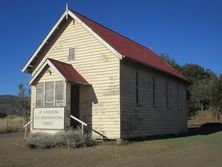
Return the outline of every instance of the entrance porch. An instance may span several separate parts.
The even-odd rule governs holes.
[[[64,130],[71,128],[75,128],[79,127],[83,129],[86,127],[90,127],[91,123],[89,119],[81,120],[87,115],[80,112],[81,107],[85,107],[80,105],[80,90],[84,90],[82,91],[85,92],[92,89],[89,83],[75,70],[71,64],[64,63],[56,60],[51,59],[47,59],[45,62],[32,78],[30,84],[32,87],[32,97],[34,97],[32,103],[33,104],[31,111],[31,121],[32,119],[31,133],[40,132],[55,133],[59,131]]]

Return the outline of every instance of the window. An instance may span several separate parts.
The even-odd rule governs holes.
[[[45,85],[45,105],[46,107],[50,107],[54,105],[54,82],[46,82]]]
[[[59,106],[63,106],[64,104],[64,97],[63,93],[64,91],[64,82],[62,81],[58,81],[56,82],[49,82],[41,83],[37,84],[36,89],[36,107],[48,107]]]
[[[152,93],[153,99],[152,97],[153,101],[153,105],[155,108],[156,104],[156,81],[154,76],[153,75],[152,82]]]
[[[136,72],[136,104],[139,105],[141,104],[141,92],[140,79],[139,72]]]
[[[169,89],[168,80],[166,80],[166,106],[168,109],[169,105]]]
[[[178,82],[177,87],[177,109],[180,110],[180,86]]]
[[[75,49],[73,48],[69,48],[69,55],[68,60],[70,61],[75,60]]]
[[[136,104],[139,104],[139,90],[138,81],[139,83],[138,78],[138,72],[136,72]]]
[[[44,89],[45,91],[44,87],[44,83],[38,83],[36,87],[36,106],[43,107],[44,105],[44,93],[45,95]]]
[[[62,81],[58,81],[60,82],[56,82],[55,85],[55,106],[62,106],[64,102],[63,99],[64,86]]]

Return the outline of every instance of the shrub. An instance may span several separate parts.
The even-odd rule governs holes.
[[[57,133],[54,135],[52,135],[44,133],[35,133],[25,140],[25,145],[29,147],[30,148],[41,148],[43,149],[57,147],[61,147],[76,148],[93,146],[95,144],[91,137],[91,136],[92,135],[84,133],[83,135],[80,129],[70,129],[70,130],[62,132]]]
[[[1,111],[0,112],[0,118],[6,118],[7,116],[7,114],[5,112]]]

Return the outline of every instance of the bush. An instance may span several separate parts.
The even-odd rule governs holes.
[[[95,145],[94,141],[92,139],[90,134],[89,134],[84,133],[83,135],[80,129],[70,129],[70,130],[62,132],[57,133],[54,135],[52,135],[44,133],[35,133],[25,140],[25,145],[29,147],[30,148],[39,148],[44,149],[48,148],[61,147],[76,148],[85,147],[89,147]]]
[[[0,111],[0,118],[6,118],[7,116],[8,115],[4,112]]]

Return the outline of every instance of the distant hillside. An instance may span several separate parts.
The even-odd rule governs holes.
[[[21,111],[19,111],[18,98],[17,96],[7,95],[0,95],[0,113],[5,113],[9,115],[14,115],[14,114],[18,115],[22,115],[24,113]],[[28,100],[27,96],[26,99],[27,100]],[[28,109],[28,106],[27,107]]]

